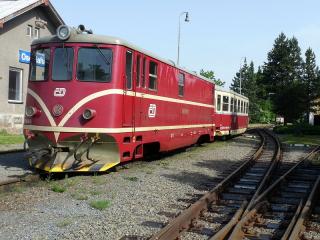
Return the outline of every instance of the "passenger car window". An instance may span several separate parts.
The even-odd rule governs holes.
[[[103,48],[80,48],[78,52],[77,75],[77,79],[81,81],[86,81],[107,82],[111,82],[112,56],[112,50]]]
[[[28,78],[32,81],[43,81],[48,79],[49,70],[50,56],[50,48],[42,48],[31,52],[30,67],[30,78]]]
[[[52,74],[52,79],[55,80],[71,80],[72,78],[72,72],[74,53],[73,48],[67,47],[63,48],[56,48],[54,51],[53,63]]]
[[[231,97],[230,104],[230,111],[233,112],[234,112],[234,98]]]
[[[227,96],[223,96],[223,103],[222,110],[225,111],[229,111],[229,97]]]
[[[149,66],[149,89],[152,90],[157,90],[157,78],[158,76],[157,77],[158,68],[157,70],[158,66],[156,62],[150,61]]]
[[[221,95],[217,95],[217,111],[220,111],[221,109]]]

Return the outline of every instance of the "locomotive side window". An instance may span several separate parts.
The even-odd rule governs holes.
[[[136,87],[139,87],[140,85],[140,63],[141,59],[140,55],[137,56],[136,65]]]
[[[107,82],[111,82],[111,73],[112,49],[104,49],[106,48],[101,49],[97,47],[98,48],[80,48],[78,52],[77,75],[77,79],[81,81],[86,81]]]
[[[225,111],[229,111],[229,97],[227,96],[223,96],[223,103],[222,110]]]
[[[150,61],[149,66],[149,89],[152,90],[157,90],[157,75],[158,67],[157,63],[156,63],[152,61]]]
[[[132,89],[132,53],[131,51],[127,51],[126,54],[126,88],[128,89]]]
[[[56,48],[54,52],[53,62],[52,77],[53,80],[71,80],[72,78],[72,73],[73,59],[74,55],[73,48],[68,47],[66,48]]]
[[[141,87],[145,88],[146,86],[145,82],[146,84],[146,59],[144,56],[143,60],[142,73],[142,80]]]
[[[235,98],[231,97],[230,106],[230,111],[233,112],[234,112],[234,99]]]
[[[221,95],[217,95],[217,111],[220,111],[221,109]]]
[[[48,79],[49,70],[50,54],[50,48],[44,48],[42,49],[37,49],[36,51],[32,51],[31,55],[30,64],[30,80],[33,81],[43,81]]]
[[[179,73],[178,86],[178,92],[179,96],[184,96],[184,91],[185,75],[183,73]]]

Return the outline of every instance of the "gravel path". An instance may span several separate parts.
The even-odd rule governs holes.
[[[215,178],[232,165],[252,154],[253,148],[258,141],[249,137],[241,136],[225,142],[217,142],[200,147],[190,148],[180,153],[173,154],[154,161],[139,161],[119,167],[117,171],[97,176],[78,176],[50,182],[43,181],[31,186],[14,187],[11,192],[0,193],[0,239],[6,239],[119,239],[124,236],[132,235],[149,236],[159,230],[172,217],[188,205],[193,198],[198,198],[208,190],[212,188],[216,182]],[[103,210],[99,210],[90,206],[95,200],[105,200],[104,204],[110,204]],[[57,192],[59,189],[62,193]]]

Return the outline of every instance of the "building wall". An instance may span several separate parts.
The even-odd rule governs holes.
[[[55,34],[56,29],[53,23],[47,18],[43,7],[38,7],[5,23],[2,29],[0,27],[0,129],[5,129],[9,132],[22,132],[23,121],[28,79],[29,64],[19,62],[19,50],[30,51],[30,47],[33,37],[27,36],[27,26],[29,25],[33,27],[33,33],[36,26],[36,20],[42,20],[48,23],[47,25],[40,29],[40,37]],[[8,101],[9,83],[9,69],[10,67],[22,69],[22,101],[19,103],[13,103]]]

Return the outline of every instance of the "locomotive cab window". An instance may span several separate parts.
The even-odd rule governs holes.
[[[74,55],[73,48],[67,47],[65,48],[56,48],[54,51],[52,75],[52,79],[55,80],[71,80],[72,78],[72,73],[73,61]]]
[[[229,97],[227,96],[223,96],[223,103],[222,110],[225,111],[229,111]]]
[[[152,90],[157,90],[157,77],[158,67],[157,63],[156,63],[152,61],[150,61],[149,66],[149,89]]]
[[[50,54],[50,48],[42,48],[31,52],[30,67],[30,78],[28,78],[32,81],[43,81],[48,79],[49,70]]]
[[[221,95],[217,95],[217,111],[220,111],[221,109]]]
[[[185,75],[183,73],[179,73],[178,86],[178,92],[179,96],[184,96],[184,91]]]
[[[77,79],[81,81],[107,82],[111,82],[112,56],[112,50],[103,48],[95,47],[97,48],[80,48],[78,52],[77,75]]]

